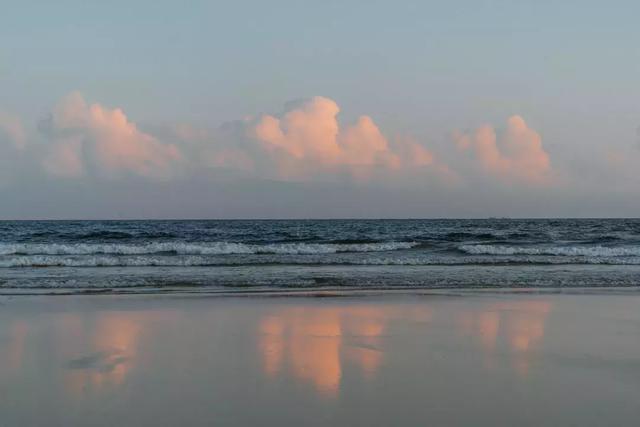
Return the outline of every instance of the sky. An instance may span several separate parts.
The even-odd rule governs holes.
[[[0,1],[0,219],[185,218],[404,218],[505,216],[514,217],[638,217],[640,208],[640,4],[635,1],[460,0],[456,1],[190,1]]]

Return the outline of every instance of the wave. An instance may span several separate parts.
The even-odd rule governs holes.
[[[628,247],[583,246],[564,246],[542,247],[535,248],[492,245],[462,245],[457,248],[465,253],[475,255],[540,255],[563,256],[594,257],[619,257],[640,256],[640,246]]]
[[[438,236],[440,240],[451,241],[480,240],[493,240],[500,239],[498,240],[512,239],[516,240],[531,237],[529,233],[511,232],[512,233],[496,232],[467,232],[459,231],[457,232],[451,232]]]
[[[110,240],[116,240],[129,239],[135,237],[134,234],[126,232],[118,231],[98,231],[94,232],[87,233],[83,234],[73,235],[68,236],[76,240],[87,240],[91,239]]]
[[[87,255],[102,254],[125,255],[164,254],[193,255],[221,255],[244,254],[289,254],[294,255],[317,254],[327,254],[351,252],[378,252],[409,249],[419,244],[414,242],[394,242],[343,244],[311,243],[287,243],[259,245],[227,242],[194,243],[176,242],[157,242],[145,244],[46,244],[0,244],[0,255]]]
[[[619,270],[613,274],[608,271],[593,270],[589,271],[576,270],[565,272],[561,270],[541,275],[505,274],[501,272],[479,275],[451,274],[443,269],[429,275],[401,272],[384,276],[359,272],[327,276],[316,270],[301,275],[265,276],[261,274],[238,277],[233,271],[222,272],[194,273],[170,276],[144,273],[89,274],[64,277],[49,275],[36,275],[0,280],[0,299],[4,295],[22,295],[53,292],[62,294],[139,293],[213,293],[230,291],[268,293],[273,291],[300,290],[316,291],[336,290],[420,290],[439,289],[461,291],[483,291],[510,292],[516,290],[520,292],[562,292],[583,289],[577,292],[599,292],[620,291],[624,288],[638,292],[640,287],[636,273]]]
[[[621,258],[585,257],[534,257],[530,258],[514,256],[510,257],[473,257],[461,258],[457,257],[443,258],[415,257],[343,259],[327,258],[293,258],[289,257],[249,258],[225,258],[202,256],[183,256],[139,255],[127,256],[102,254],[104,255],[65,256],[47,255],[13,256],[0,257],[0,268],[73,267],[219,267],[302,266],[416,266],[497,266],[558,265],[640,265],[640,257]]]
[[[173,233],[161,232],[136,232],[114,231],[103,230],[101,231],[95,231],[80,233],[52,231],[35,232],[25,235],[28,237],[23,237],[24,241],[27,239],[39,240],[60,239],[64,241],[77,241],[124,240],[136,238],[155,239],[166,239],[176,237]]]

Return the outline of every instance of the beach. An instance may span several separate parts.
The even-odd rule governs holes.
[[[416,427],[611,427],[640,425],[640,1],[310,1],[5,1],[0,11],[0,427]]]
[[[635,289],[601,292],[436,292],[416,291],[360,294],[356,292],[284,292],[217,295],[132,295],[2,296],[0,307],[0,426],[95,426],[129,425],[150,426],[249,425],[489,425],[634,425],[640,414],[640,295]]]

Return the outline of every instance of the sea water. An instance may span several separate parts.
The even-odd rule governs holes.
[[[498,288],[555,289],[601,287],[634,287],[640,285],[640,219],[479,219],[475,220],[436,219],[432,220],[186,220],[162,221],[0,221],[0,293],[169,292],[263,289],[346,289],[443,288],[447,289]]]

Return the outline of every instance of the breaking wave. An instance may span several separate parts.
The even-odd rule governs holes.
[[[164,254],[193,255],[221,255],[244,254],[289,254],[293,255],[314,254],[326,254],[356,252],[377,252],[409,249],[419,244],[414,242],[395,242],[344,244],[314,243],[288,243],[257,245],[240,243],[222,242],[198,243],[170,242],[155,242],[153,243],[135,245],[131,244],[59,244],[55,243],[47,244],[0,244],[0,255],[87,255],[102,254],[125,255]]]
[[[640,257],[555,257],[551,256],[539,257],[506,256],[486,257],[469,257],[462,259],[458,257],[431,257],[427,256],[409,257],[329,258],[317,257],[307,258],[284,256],[235,258],[195,255],[168,256],[158,255],[119,255],[101,254],[99,255],[16,255],[0,257],[0,268],[57,267],[186,267],[245,266],[278,265],[357,266],[456,266],[558,265],[640,265]]]
[[[458,249],[468,254],[477,255],[543,255],[558,256],[589,257],[619,257],[640,256],[640,247],[636,246],[630,247],[579,246],[562,246],[540,247],[535,248],[531,247],[520,247],[493,245],[461,245]]]
[[[640,286],[640,219],[618,220],[400,220],[208,221],[54,221],[0,222],[0,295],[24,288],[64,288],[73,292],[104,287],[146,286],[155,289],[166,289],[187,284],[200,287],[225,286],[242,288],[257,285],[269,288],[343,286],[368,288],[377,286],[460,287],[511,287]]]

